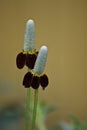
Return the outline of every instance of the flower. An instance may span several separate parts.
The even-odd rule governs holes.
[[[49,49],[45,46],[42,46],[39,51],[39,52],[34,48],[35,42],[34,37],[35,39],[35,32],[34,21],[30,19],[31,20],[28,20],[26,24],[26,28],[24,38],[24,47],[23,51],[18,54],[16,58],[16,64],[19,69],[21,69],[26,65],[29,69],[29,70],[25,75],[23,80],[23,84],[25,88],[29,88],[30,86],[34,89],[38,89],[40,85],[41,85],[44,90],[47,86],[49,82],[48,78],[46,74],[43,74],[43,73],[45,66],[47,58],[48,50]]]
[[[35,48],[34,50],[35,40],[34,42],[35,32],[34,21],[32,20],[28,20],[26,24],[26,29],[24,37],[24,50],[17,55],[16,60],[16,64],[19,69],[21,69],[26,65],[28,68],[33,69],[35,62],[38,54],[38,50],[37,52]]]
[[[38,89],[41,84],[41,86],[44,90],[47,86],[49,82],[48,78],[46,74],[43,74],[44,69],[45,67],[47,56],[48,50],[46,46],[42,46],[39,51],[39,53],[36,60],[33,71],[29,72],[26,73],[23,80],[23,86],[24,84],[25,88],[29,88],[30,86],[34,89]]]

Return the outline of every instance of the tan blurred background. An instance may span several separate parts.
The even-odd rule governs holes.
[[[44,100],[50,104],[55,104],[61,106],[62,109],[58,110],[57,114],[54,114],[51,120],[55,120],[58,118],[63,119],[67,119],[67,113],[71,112],[78,116],[80,119],[87,120],[87,1],[85,0],[36,0],[38,1],[30,0],[0,0],[0,81],[6,87],[1,88],[0,93],[0,104],[7,103],[14,100],[14,101],[25,102],[26,92],[22,85],[22,81],[23,77],[26,72],[26,69],[18,70],[15,63],[16,56],[23,48],[24,37],[25,27],[26,21],[31,18],[35,20],[36,30],[36,47],[38,50],[43,43],[48,46],[49,51],[47,63],[45,71],[49,77],[50,82],[48,88],[44,91],[40,88],[39,95],[40,101]],[[8,87],[10,84],[11,88]],[[33,91],[32,96],[33,98]]]

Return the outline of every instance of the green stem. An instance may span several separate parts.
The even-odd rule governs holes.
[[[34,93],[34,104],[33,113],[32,126],[32,130],[36,129],[35,128],[36,117],[37,109],[38,97],[38,89],[36,89]]]
[[[30,88],[28,88],[27,91],[26,102],[26,106],[25,119],[25,130],[29,130],[29,118],[30,106]]]

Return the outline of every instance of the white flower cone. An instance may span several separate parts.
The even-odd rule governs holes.
[[[35,27],[34,22],[31,18],[30,20],[28,20],[26,24],[26,28],[24,38],[24,51],[28,52],[29,51],[33,51],[34,50],[35,40]]]
[[[42,46],[39,51],[39,53],[36,60],[34,67],[34,72],[39,75],[42,73],[43,73],[45,66],[47,58],[48,50],[49,49],[45,46]]]

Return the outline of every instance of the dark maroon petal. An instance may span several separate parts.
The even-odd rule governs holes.
[[[24,77],[23,82],[23,86],[24,84],[25,88],[29,88],[31,85],[33,74],[31,72],[27,72]]]
[[[32,80],[32,85],[31,83],[32,88],[37,89],[38,89],[40,83],[39,78],[38,76],[34,76]]]
[[[19,69],[22,69],[24,67],[25,63],[25,59],[26,55],[24,54],[22,53],[24,52],[22,52],[18,54],[16,58],[16,64]]]
[[[36,54],[27,54],[26,57],[26,66],[31,69],[35,68],[34,67],[34,66],[37,56]]]
[[[43,74],[44,75],[40,76],[40,83],[43,89],[45,89],[47,86],[49,82],[48,79],[47,75]]]

